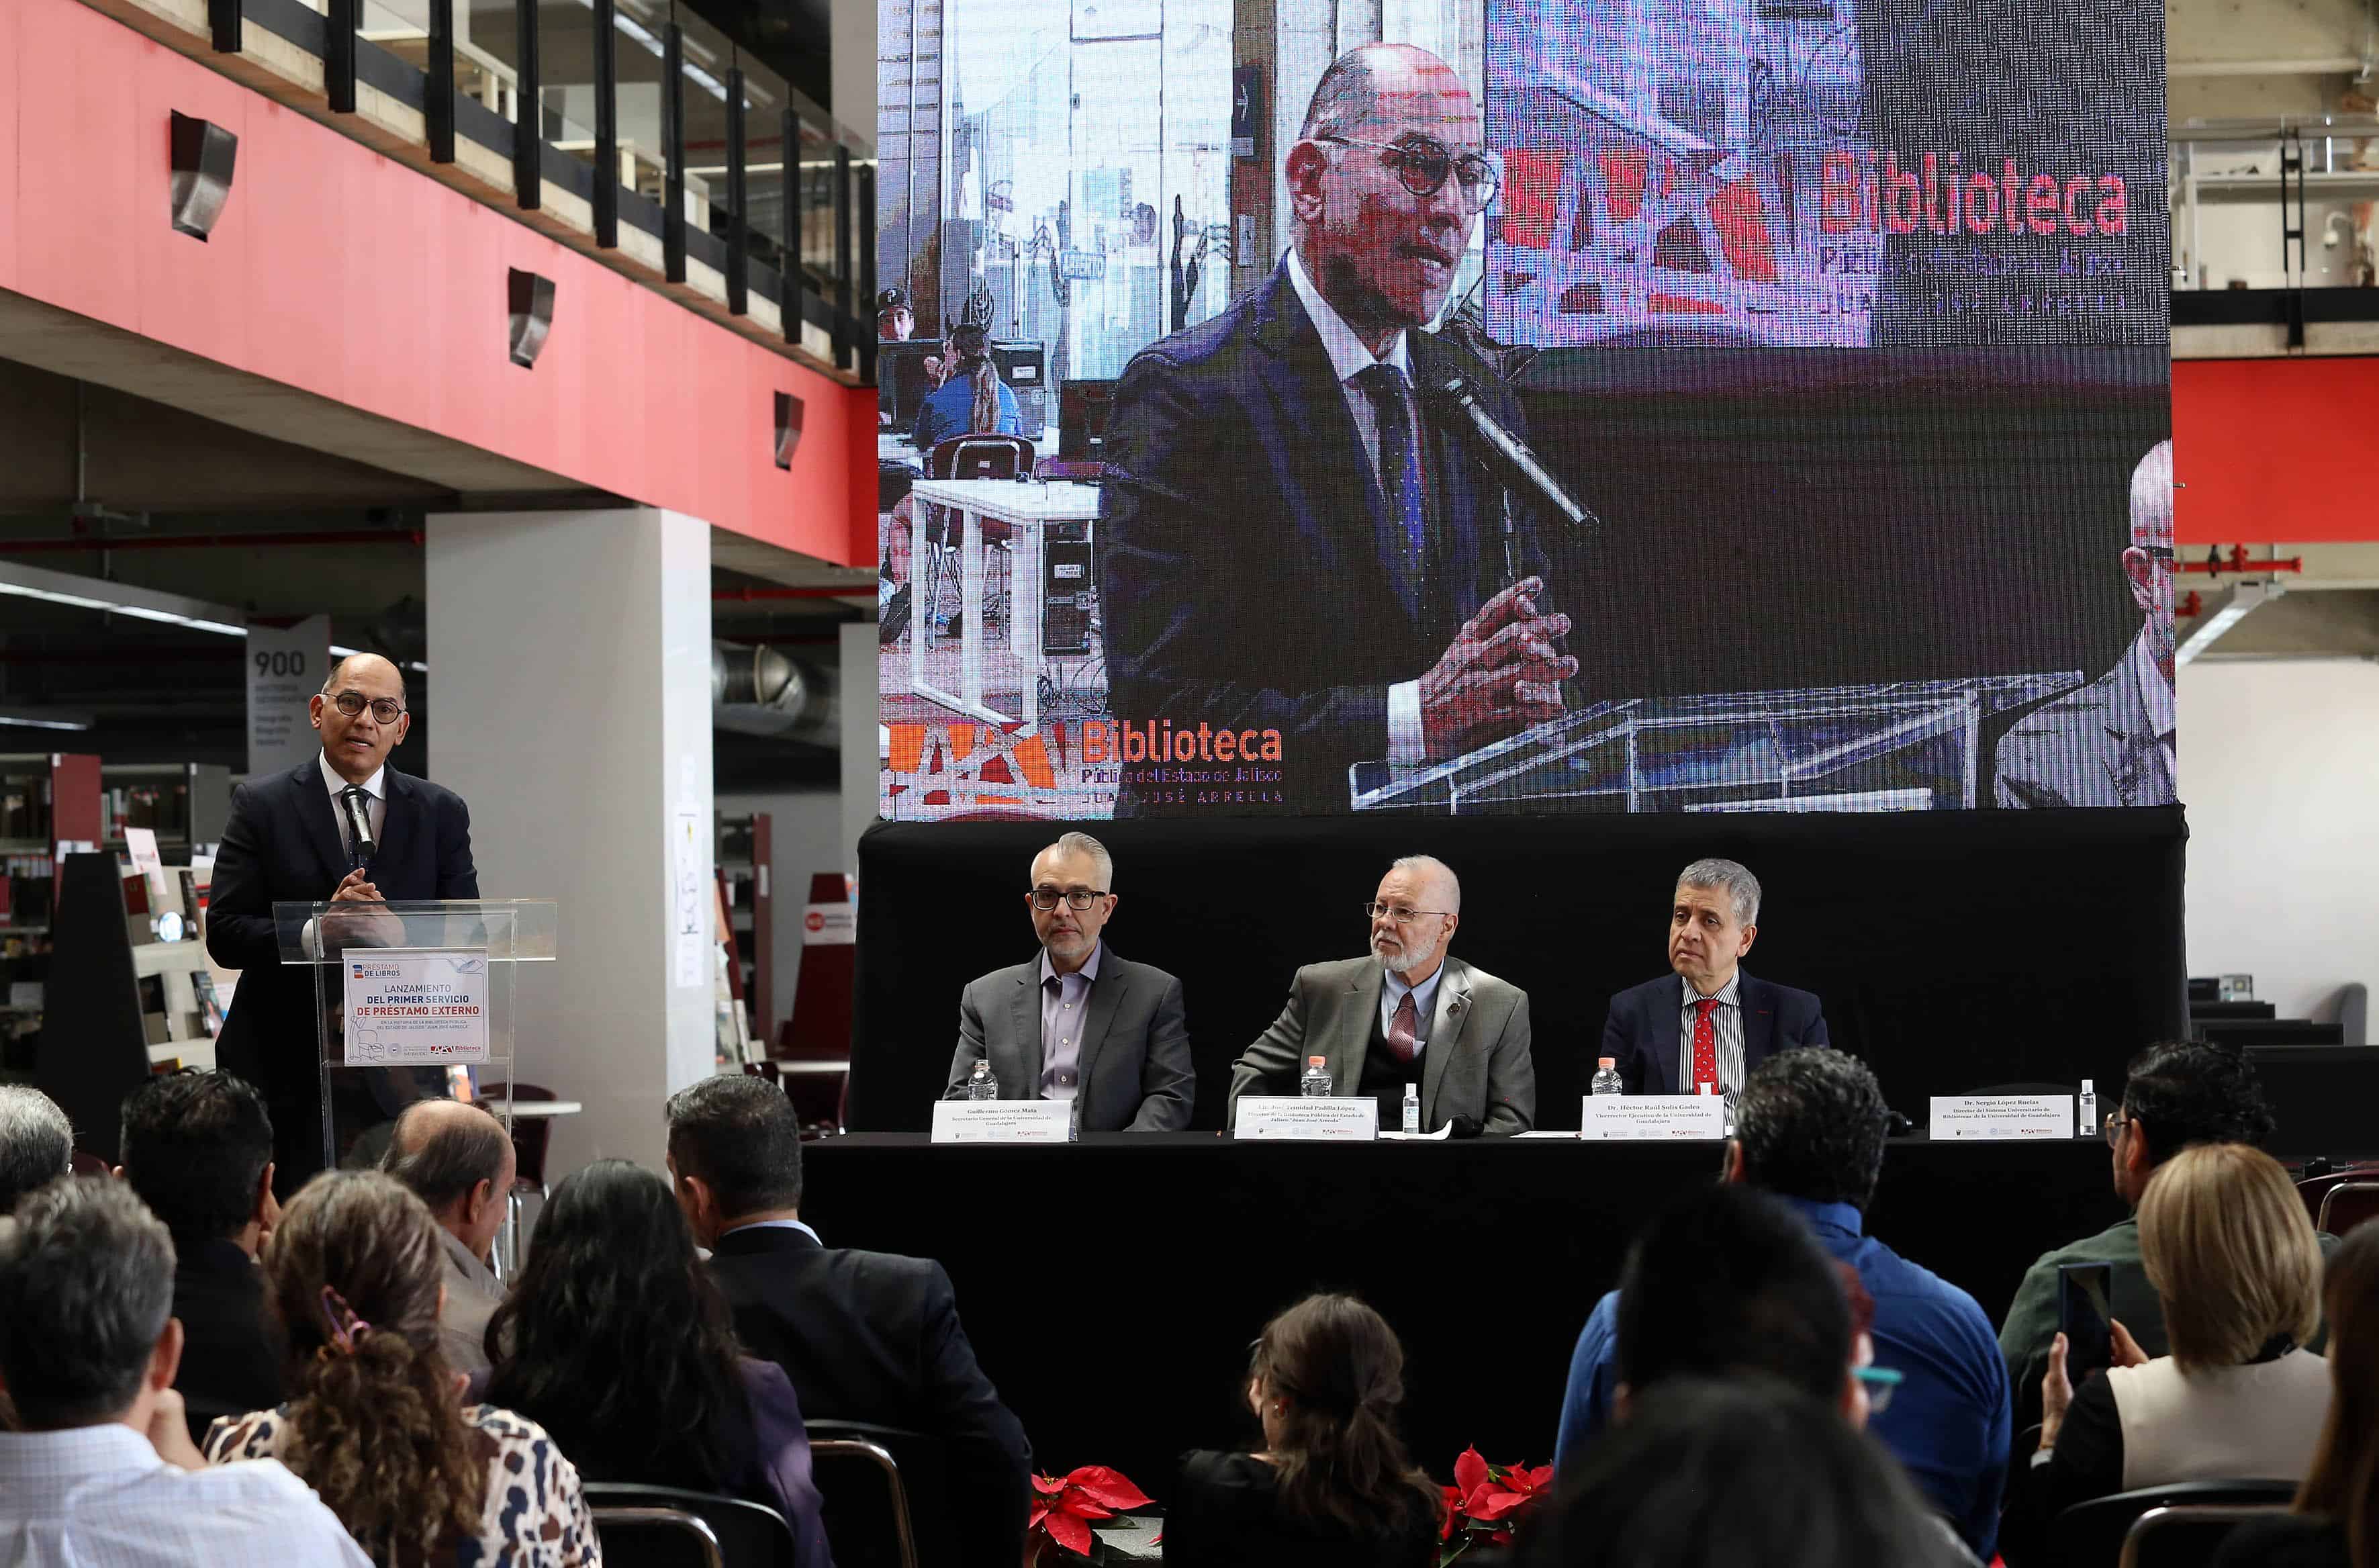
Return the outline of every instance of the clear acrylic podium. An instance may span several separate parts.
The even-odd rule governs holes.
[[[1974,807],[1976,802],[1980,720],[1993,714],[2054,696],[2083,683],[2081,671],[1602,702],[1426,769],[1395,778],[1383,763],[1358,764],[1349,771],[1353,809],[1458,814],[1496,813],[1892,811]]]
[[[413,1100],[450,1094],[455,1069],[466,1070],[473,1097],[489,1102],[511,1132],[516,1015],[513,979],[516,964],[553,961],[557,955],[557,905],[550,899],[320,903],[275,902],[272,910],[283,964],[313,968],[325,1167],[333,1168]],[[358,1018],[349,1019],[349,997],[357,997]]]

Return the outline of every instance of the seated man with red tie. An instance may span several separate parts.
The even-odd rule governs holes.
[[[1453,870],[1431,856],[1409,856],[1394,862],[1365,911],[1370,923],[1370,956],[1306,966],[1297,972],[1284,1013],[1236,1060],[1230,1086],[1231,1118],[1240,1094],[1293,1095],[1308,1061],[1320,1057],[1331,1078],[1334,1096],[1374,1096],[1383,1130],[1398,1128],[1406,1086],[1416,1086],[1421,1132],[1449,1129],[1454,1136],[1511,1135],[1533,1126],[1536,1095],[1528,996],[1520,988],[1447,954],[1459,920],[1460,887]]]
[[[1679,874],[1671,913],[1668,951],[1673,975],[1621,991],[1610,1003],[1600,1055],[1612,1058],[1627,1094],[1728,1093],[1741,1089],[1752,1069],[1777,1050],[1830,1043],[1820,1002],[1815,995],[1755,979],[1738,967],[1756,938],[1760,893],[1758,882],[1744,865],[1725,859],[1702,859]]]

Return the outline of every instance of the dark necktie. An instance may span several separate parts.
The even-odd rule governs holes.
[[[1400,1066],[1410,1066],[1418,1055],[1417,1012],[1412,993],[1408,989],[1400,999],[1386,1032],[1386,1043],[1391,1055]]]
[[[351,870],[366,869],[368,863],[359,842],[354,836],[351,824],[358,816],[368,824],[370,796],[361,787],[351,785],[339,792],[343,805],[342,826],[346,829],[347,853]],[[348,814],[345,808],[350,803],[354,813]]]
[[[1359,372],[1354,380],[1371,400],[1375,413],[1381,480],[1389,515],[1401,527],[1404,558],[1397,563],[1406,581],[1417,588],[1426,576],[1427,525],[1424,487],[1408,398],[1408,384],[1402,370],[1391,364],[1376,363]]]
[[[1691,1092],[1700,1094],[1708,1084],[1714,1089],[1718,1082],[1714,1024],[1712,1015],[1721,1004],[1717,999],[1705,997],[1697,999],[1697,1015],[1694,1030],[1694,1079]]]

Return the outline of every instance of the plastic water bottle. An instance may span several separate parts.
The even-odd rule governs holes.
[[[972,1075],[966,1085],[967,1098],[971,1101],[996,1101],[999,1095],[999,1086],[991,1073],[987,1060],[979,1060],[974,1064]]]
[[[1401,1112],[1401,1131],[1407,1135],[1418,1135],[1420,1130],[1420,1107],[1417,1083],[1409,1082],[1405,1085]]]
[[[1623,1080],[1615,1069],[1615,1058],[1608,1056],[1598,1057],[1599,1067],[1590,1080],[1589,1091],[1592,1095],[1620,1095],[1624,1092]]]
[[[1333,1079],[1327,1067],[1325,1055],[1308,1056],[1306,1067],[1300,1078],[1299,1089],[1301,1096],[1326,1098],[1331,1096],[1333,1092]]]
[[[2100,1135],[2101,1129],[2098,1119],[2097,1104],[2094,1080],[2084,1079],[2082,1082],[2077,1103],[2077,1124],[2076,1138],[2090,1139]]]

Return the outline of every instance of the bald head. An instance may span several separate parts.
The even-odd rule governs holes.
[[[1372,42],[1348,51],[1334,61],[1317,84],[1300,128],[1299,139],[1309,140],[1330,135],[1369,139],[1376,128],[1410,115],[1437,121],[1450,115],[1477,120],[1478,107],[1456,73],[1437,56],[1414,45]]]
[[[516,1169],[513,1147],[501,1122],[477,1104],[435,1098],[415,1103],[400,1114],[381,1168],[420,1197],[443,1226],[479,1257],[486,1256],[503,1216]]]
[[[2168,440],[2154,445],[2132,470],[2130,491],[2130,517],[2131,543],[2135,547],[2172,549],[2174,542],[2174,496],[2172,442]]]
[[[332,665],[321,689],[325,694],[334,694],[340,691],[353,689],[369,695],[388,694],[403,700],[408,693],[402,671],[395,663],[383,656],[372,653],[355,653],[338,660]]]

